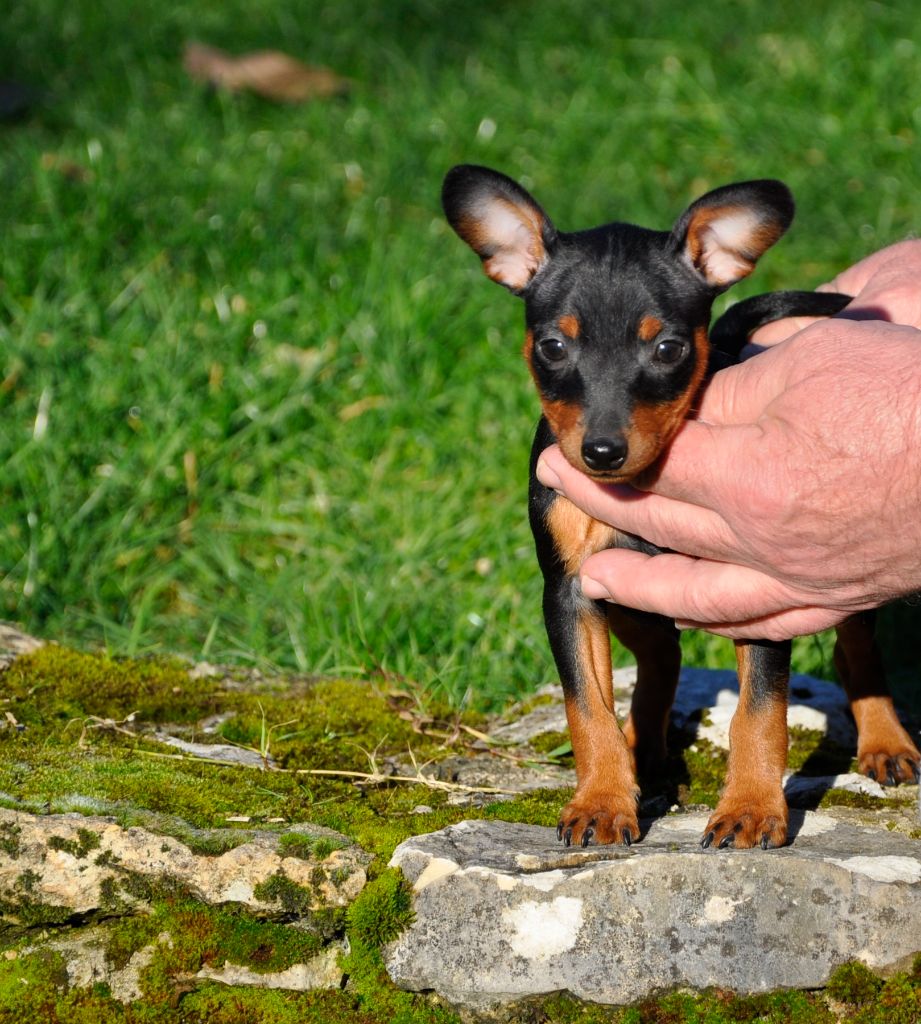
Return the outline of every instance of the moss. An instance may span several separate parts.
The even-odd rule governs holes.
[[[73,910],[69,907],[52,904],[36,898],[16,897],[7,896],[0,899],[0,930],[6,938],[20,934],[28,929],[51,927],[63,925],[73,917]]]
[[[787,763],[788,771],[797,772],[816,754],[825,737],[823,732],[804,728],[799,726],[790,726],[788,733],[789,741]]]
[[[413,920],[411,892],[409,885],[397,869],[385,869],[369,884],[348,910],[349,953],[340,961],[349,978],[349,987],[356,995],[360,1008],[374,1014],[375,1019],[399,1022],[425,1022],[429,1024],[456,1024],[458,1018],[451,1011],[431,1004],[424,997],[396,989],[387,976],[381,952],[382,945],[398,936]]]
[[[0,826],[0,850],[5,854],[12,859],[17,859],[21,851],[21,846],[19,837],[22,831],[20,827],[11,822],[3,822]]]
[[[343,848],[343,844],[335,841],[327,837],[320,837],[313,843],[313,856],[322,860],[331,855],[335,850]],[[283,836],[281,840],[282,844],[287,837]]]
[[[233,715],[222,726],[226,737],[258,748],[265,727],[273,759],[283,767],[367,770],[369,750],[404,755],[408,744],[421,759],[433,756],[438,747],[395,713],[388,699],[366,683],[333,681],[305,684],[259,682],[258,694],[213,679],[189,680],[184,668],[172,662],[118,661],[50,647],[17,660],[4,678],[10,680],[16,717],[30,724],[25,733],[0,733],[0,805],[39,812],[110,814],[123,826],[139,825],[177,837],[198,853],[219,854],[247,841],[249,829],[276,818],[288,823],[314,821],[371,841],[372,851],[384,853],[418,828],[418,818],[410,814],[415,804],[432,802],[432,793],[422,787],[382,787],[358,791],[349,780],[223,765],[190,758],[158,756],[158,745],[144,737],[139,721],[188,721],[218,708]],[[137,737],[108,729],[89,729],[78,752],[80,730],[73,720],[93,715],[110,720],[138,707]],[[332,851],[329,840],[321,840],[309,853],[320,860]],[[291,839],[288,853],[309,852],[299,840]],[[228,817],[248,817],[248,824],[226,828]],[[298,725],[272,731],[272,724],[296,719]],[[14,850],[13,833],[3,833],[0,839]],[[456,811],[444,817],[445,824],[460,817]]]
[[[698,740],[683,751],[683,760],[688,782],[680,785],[678,791],[679,801],[682,805],[695,804],[704,804],[710,807],[715,807],[725,780],[729,753],[706,740]]]
[[[0,929],[7,940],[33,928],[61,925],[74,916],[71,908],[49,903],[34,894],[41,875],[28,869],[18,875],[12,888],[5,891],[0,898]]]
[[[132,916],[125,916],[114,922],[107,932],[103,949],[106,960],[112,968],[120,970],[127,965],[134,953],[150,944],[160,932],[160,924],[155,913]]]
[[[47,843],[50,849],[66,852],[79,859],[85,858],[92,850],[100,847],[101,840],[97,832],[85,828],[78,828],[76,839],[69,840],[59,836],[50,836]]]
[[[128,909],[128,904],[120,895],[116,879],[112,877],[106,877],[101,880],[99,889],[100,893],[100,909],[107,914],[118,914],[125,913]]]
[[[370,881],[349,908],[347,918],[350,939],[360,941],[366,945],[381,946],[394,939],[411,924],[414,918],[411,888],[399,869],[389,868],[382,871],[374,880]]]
[[[183,979],[167,975],[166,987],[154,999],[148,996],[127,1005],[113,999],[106,985],[99,984],[84,988],[67,989],[67,973],[62,958],[56,954],[33,954],[10,961],[0,961],[0,1021],[52,1024],[175,1024],[180,1020],[188,1024],[325,1024],[334,1019],[339,1024],[388,1024],[389,1019],[364,1009],[353,994],[340,991],[324,991],[301,993],[273,990],[251,989],[204,983],[191,990]],[[447,1019],[420,1014],[403,1020],[402,1024],[430,1024]]]
[[[921,985],[901,973],[885,981],[874,1004],[862,1008],[854,1018],[855,1024],[917,1024],[921,1019]]]
[[[878,810],[880,806],[879,798],[868,794],[840,789],[829,789],[822,797],[818,804],[819,808],[825,808],[837,806],[868,810]]]
[[[826,987],[829,995],[836,1000],[851,1004],[862,1005],[873,1001],[882,986],[882,980],[860,962],[849,962],[838,967],[830,977]]]
[[[4,676],[4,685],[16,718],[29,729],[45,729],[54,724],[94,716],[103,719],[120,720],[135,712],[142,719],[186,721],[218,709],[215,700],[217,684],[209,678],[191,679],[184,665],[173,659],[116,660],[101,654],[86,654],[53,645],[48,645],[15,660]]]
[[[290,832],[280,835],[278,845],[279,853],[284,857],[294,857],[305,860],[323,860],[336,850],[344,847],[344,842],[327,836],[314,836],[301,832]]]
[[[41,876],[30,869],[27,869],[17,876],[15,885],[17,889],[29,894],[33,892],[37,883],[41,880]]]
[[[117,880],[118,889],[135,901],[148,904],[152,904],[159,900],[169,900],[189,898],[190,892],[186,885],[176,877],[168,874],[154,876],[126,870],[121,870]]]
[[[571,740],[567,731],[557,731],[544,733],[534,737],[529,742],[530,746],[539,753],[557,758],[572,754]]]
[[[549,693],[535,695],[522,701],[517,701],[510,707],[506,709],[506,715],[518,718],[522,717],[541,707],[559,704],[559,698],[553,694]]]
[[[314,904],[314,896],[309,890],[288,878],[283,871],[278,871],[275,875],[253,887],[253,892],[256,899],[266,903],[277,903],[285,914],[298,917],[307,915]]]

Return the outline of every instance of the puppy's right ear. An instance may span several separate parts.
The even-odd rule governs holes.
[[[481,166],[461,165],[453,168],[446,176],[442,191],[442,203],[448,220],[455,231],[481,258],[487,275],[513,292],[521,293],[546,264],[557,239],[557,232],[540,206],[521,186],[503,174]]]

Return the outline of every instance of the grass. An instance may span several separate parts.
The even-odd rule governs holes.
[[[634,5],[400,2],[386,5],[165,0],[158,5],[16,0],[5,6],[0,66],[40,97],[28,118],[0,125],[0,612],[38,634],[123,654],[177,650],[209,658],[358,676],[381,670],[410,678],[453,701],[498,702],[555,677],[540,621],[538,577],[525,518],[526,461],[537,404],[519,355],[522,313],[513,299],[488,283],[444,223],[437,203],[441,176],[455,161],[487,162],[524,180],[564,229],[616,218],[665,227],[707,187],[747,177],[780,176],[793,187],[801,209],[793,231],[739,295],[780,286],[812,286],[863,254],[916,230],[921,216],[917,74],[921,37],[912,3],[762,4],[716,0],[703,9],[655,1]],[[350,77],[348,98],[293,107],[207,92],[181,71],[181,43],[196,38],[238,52],[272,46]],[[830,674],[828,638],[799,642],[796,667]],[[696,664],[730,664],[731,646],[698,636],[686,642]],[[901,648],[902,663],[917,665],[917,650]]]

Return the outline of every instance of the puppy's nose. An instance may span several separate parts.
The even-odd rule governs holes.
[[[583,460],[590,469],[598,471],[611,471],[620,468],[626,460],[628,449],[626,440],[622,437],[609,438],[604,436],[584,440],[581,451]]]

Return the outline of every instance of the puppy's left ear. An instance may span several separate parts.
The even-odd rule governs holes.
[[[774,180],[757,180],[722,187],[706,194],[688,208],[673,228],[672,237],[676,249],[707,285],[719,291],[726,289],[749,274],[762,254],[782,236],[792,221],[795,208],[791,192],[782,182]]]

